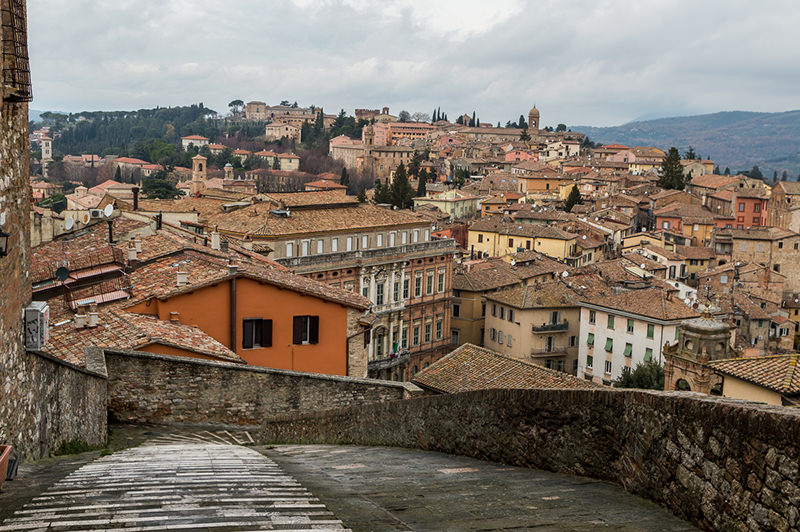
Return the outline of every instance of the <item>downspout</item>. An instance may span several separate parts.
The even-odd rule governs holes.
[[[237,318],[236,307],[237,303],[236,298],[236,276],[232,276],[230,280],[230,349],[235,353],[237,352],[236,347],[237,343],[236,342]]]

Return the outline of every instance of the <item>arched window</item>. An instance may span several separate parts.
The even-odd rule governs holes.
[[[691,391],[691,387],[687,381],[683,379],[679,379],[676,383],[675,388],[675,390],[682,391]]]

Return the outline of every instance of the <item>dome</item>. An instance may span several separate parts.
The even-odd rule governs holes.
[[[225,168],[231,167],[232,169],[232,164],[230,163],[226,163]]]
[[[705,310],[700,317],[691,319],[683,322],[683,326],[687,329],[697,332],[706,333],[724,332],[730,329],[730,326],[722,321],[714,319],[709,311]]]
[[[539,115],[539,112],[535,105],[534,106],[529,112],[529,115]]]

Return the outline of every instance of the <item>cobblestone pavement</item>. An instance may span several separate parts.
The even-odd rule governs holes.
[[[294,479],[287,475],[271,460],[253,449],[238,445],[253,442],[248,433],[202,431],[192,434],[174,434],[158,435],[140,446],[120,451],[82,466],[33,499],[0,525],[0,531],[67,531],[90,530],[123,531],[197,530],[208,531],[290,530],[295,531],[345,531],[339,520]]]
[[[654,504],[626,492],[616,485],[596,480],[416,450],[377,447],[281,445],[267,448],[265,452],[285,471],[315,493],[326,506],[354,532],[415,531],[449,531],[578,532],[600,530],[655,532],[689,532],[697,529]]]

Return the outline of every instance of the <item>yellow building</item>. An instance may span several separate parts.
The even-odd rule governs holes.
[[[727,359],[715,361],[708,364],[715,372],[723,377],[722,396],[775,405],[792,406],[800,405],[800,370],[797,365],[800,360],[800,353],[791,354]]]
[[[477,213],[481,197],[467,194],[457,189],[453,189],[444,192],[432,194],[425,197],[420,197],[414,198],[414,208],[423,205],[428,205],[436,207],[449,216],[451,220],[470,216]]]
[[[511,254],[524,251],[534,251],[555,259],[563,260],[575,254],[577,235],[553,227],[518,223],[506,218],[496,217],[486,217],[477,221],[470,227],[468,237],[468,246],[470,253],[488,257],[501,257]]]

